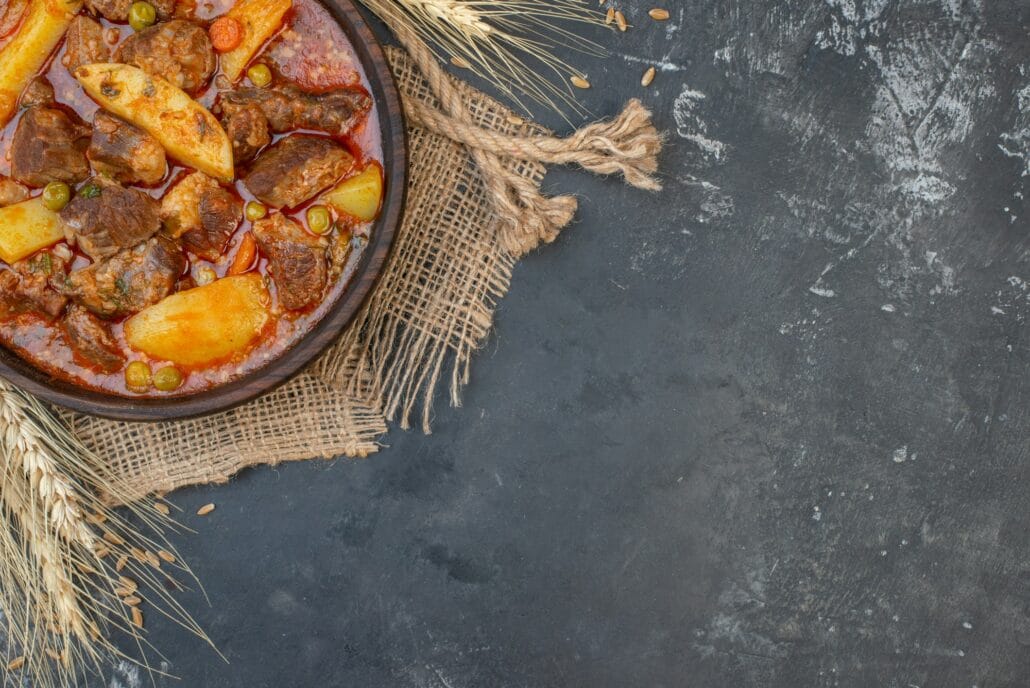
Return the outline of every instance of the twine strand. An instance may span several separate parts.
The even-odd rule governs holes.
[[[638,99],[632,99],[615,119],[586,126],[564,139],[550,136],[512,136],[466,123],[444,113],[421,101],[405,101],[405,111],[411,124],[422,127],[471,148],[517,159],[552,164],[576,164],[585,169],[600,174],[621,174],[631,186],[651,191],[661,191],[661,184],[654,176],[657,171],[657,154],[662,144],[662,137],[650,122],[651,114]]]
[[[639,188],[656,191],[662,187],[654,176],[658,168],[657,158],[663,139],[651,122],[651,113],[637,100],[631,100],[621,114],[611,121],[588,125],[564,139],[545,136],[508,136],[477,125],[461,94],[430,49],[401,18],[395,18],[390,27],[412,57],[441,104],[440,110],[413,98],[404,98],[405,111],[411,122],[468,147],[480,171],[500,221],[500,239],[506,250],[518,258],[543,243],[551,243],[572,220],[579,202],[572,196],[545,197],[534,183],[510,168],[504,160],[530,160],[553,164],[577,164],[585,169],[602,174],[621,174],[628,183]]]

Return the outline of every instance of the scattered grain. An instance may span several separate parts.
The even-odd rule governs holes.
[[[624,14],[620,11],[615,11],[615,18],[618,29],[622,32],[626,32],[629,26],[626,18]]]
[[[611,25],[615,20],[616,15],[614,8],[610,7],[606,14],[605,21],[605,25]]]
[[[570,79],[570,81],[575,87],[583,89],[589,89],[591,86],[589,82],[584,78],[577,75],[573,75]]]
[[[20,669],[24,666],[26,660],[24,656],[18,656],[10,661],[7,665],[8,671],[16,671]]]
[[[171,513],[169,507],[165,504],[157,501],[154,505],[154,509],[163,515],[167,516]]]
[[[670,14],[667,10],[660,8],[654,8],[649,11],[649,16],[653,19],[657,21],[665,21],[670,18]]]
[[[123,555],[116,561],[115,568],[116,572],[120,572],[124,569],[128,562],[128,555]]]
[[[131,607],[132,611],[132,621],[135,626],[139,628],[143,628],[144,621],[142,613],[138,606]]]
[[[656,69],[653,65],[645,71],[641,80],[641,85],[645,87],[649,86],[653,82],[656,75]]]
[[[133,606],[137,606],[142,603],[142,599],[136,596],[130,596],[126,597],[122,600],[124,604],[131,607]]]
[[[110,543],[116,546],[119,546],[125,544],[124,539],[118,535],[114,533],[109,531],[105,531],[103,538]]]
[[[157,555],[153,552],[147,551],[146,554],[146,559],[149,564],[155,568],[160,568],[161,561]]]
[[[457,67],[465,69],[471,69],[472,65],[465,58],[458,56],[452,56],[450,60],[451,64]]]
[[[209,503],[198,509],[196,513],[200,516],[204,516],[209,514],[215,510],[215,504]]]
[[[60,653],[53,649],[48,647],[49,648],[45,648],[45,654],[53,660],[56,661],[60,661],[61,657]]]

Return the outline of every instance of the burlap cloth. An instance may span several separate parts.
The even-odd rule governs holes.
[[[417,410],[421,427],[428,433],[434,391],[446,379],[452,403],[458,403],[460,388],[468,381],[470,357],[489,331],[497,302],[507,291],[513,265],[526,250],[553,237],[574,215],[574,198],[547,199],[538,193],[545,165],[510,156],[531,145],[534,158],[569,163],[548,150],[543,128],[521,121],[497,101],[445,75],[423,45],[402,34],[411,53],[397,47],[386,49],[409,120],[409,185],[405,217],[386,268],[360,314],[332,348],[304,372],[279,389],[235,410],[195,420],[157,423],[125,423],[63,411],[62,415],[84,442],[126,479],[132,499],[190,484],[224,482],[246,466],[316,458],[364,457],[378,450],[377,440],[392,419],[406,429]],[[628,148],[648,148],[637,156],[651,161],[595,171],[624,173],[628,181],[638,167],[653,171],[656,143],[636,137]],[[634,135],[656,135],[646,110],[635,113]],[[479,132],[491,132],[502,137],[479,146]],[[583,141],[580,154],[610,156],[590,149],[595,143]],[[626,129],[626,113],[606,127]],[[602,136],[601,146],[612,148],[612,141]]]

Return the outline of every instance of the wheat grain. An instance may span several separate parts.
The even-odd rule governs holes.
[[[142,617],[110,602],[110,593],[121,588],[127,597],[144,586],[159,605],[155,608],[198,636],[207,639],[178,602],[165,589],[165,575],[148,566],[144,572],[132,568],[135,578],[120,580],[101,562],[115,548],[121,551],[116,569],[131,566],[124,547],[143,553],[143,561],[150,565],[157,555],[146,556],[145,551],[171,549],[162,533],[171,522],[148,501],[128,507],[142,525],[160,539],[156,542],[100,501],[101,493],[115,502],[128,503],[129,492],[122,481],[76,439],[69,429],[35,398],[0,381],[0,517],[6,518],[6,527],[0,527],[0,603],[9,640],[21,653],[14,662],[32,685],[45,688],[78,684],[77,677],[86,662],[99,669],[102,658],[120,654],[101,630],[101,620],[136,637],[142,654],[141,634]],[[145,653],[139,660],[146,666]]]

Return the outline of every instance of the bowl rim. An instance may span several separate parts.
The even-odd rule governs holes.
[[[77,386],[38,369],[4,346],[0,346],[0,377],[47,402],[81,413],[114,420],[151,422],[195,418],[229,410],[274,390],[294,377],[331,345],[359,311],[378,280],[392,249],[403,216],[407,186],[407,139],[405,119],[397,86],[381,45],[352,0],[315,0],[326,8],[345,32],[364,70],[379,119],[386,189],[381,213],[349,283],[321,320],[287,350],[263,366],[227,383],[189,395],[137,399],[105,393]]]

